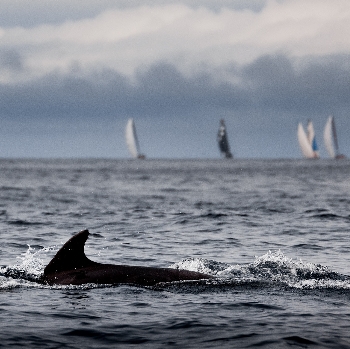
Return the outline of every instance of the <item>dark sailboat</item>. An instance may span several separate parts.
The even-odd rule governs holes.
[[[217,139],[220,151],[221,154],[226,158],[233,158],[232,153],[231,153],[227,135],[225,123],[224,119],[221,119],[220,122],[220,126],[218,132]]]

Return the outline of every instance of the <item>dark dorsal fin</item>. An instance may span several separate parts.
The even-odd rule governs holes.
[[[67,271],[98,264],[92,261],[87,258],[84,252],[84,247],[85,243],[88,238],[89,234],[89,230],[83,230],[76,234],[64,244],[62,248],[57,252],[55,256],[45,268],[44,271],[44,275],[46,275],[57,272]]]

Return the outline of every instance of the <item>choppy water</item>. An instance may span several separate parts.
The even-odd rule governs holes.
[[[145,347],[150,348],[299,348],[350,348],[350,250],[349,246],[350,200],[350,161],[246,160],[220,161],[174,161],[154,160],[140,161],[94,160],[0,160],[0,318],[1,322],[0,347],[85,348]],[[154,287],[86,285],[78,287],[45,286],[35,282],[57,250],[76,232],[85,228],[91,232],[85,251],[90,258],[98,262],[165,267],[177,267],[209,273],[216,276],[216,280],[163,285]]]

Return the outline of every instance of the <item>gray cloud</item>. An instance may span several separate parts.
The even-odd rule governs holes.
[[[0,69],[3,70],[7,70],[15,72],[20,72],[23,68],[23,61],[21,56],[19,52],[13,49],[7,49],[9,50],[5,50],[0,53]]]
[[[347,107],[349,107],[350,83],[350,68],[338,63],[340,57],[336,56],[331,59],[326,60],[316,59],[299,69],[293,67],[292,62],[285,56],[280,55],[278,56],[265,56],[246,66],[242,70],[242,79],[244,83],[252,92],[254,102],[259,107],[266,107],[288,111],[293,111],[297,113],[308,113],[312,112],[317,113]],[[347,61],[350,57],[343,57],[342,62]]]
[[[112,70],[103,70],[86,75],[78,73],[63,74],[53,73],[39,79],[16,85],[0,85],[0,92],[2,96],[0,103],[2,116],[18,117],[20,116],[44,118],[51,115],[58,117],[70,116],[89,117],[108,117],[117,115],[165,115],[169,113],[182,114],[204,109],[214,111],[218,109],[234,110],[280,110],[288,113],[303,114],[328,112],[349,108],[350,82],[350,70],[345,66],[339,65],[337,58],[325,62],[315,61],[301,68],[295,68],[289,58],[281,56],[264,56],[251,63],[233,71],[227,70],[226,76],[231,76],[241,82],[231,83],[227,80],[221,81],[207,73],[185,76],[178,71],[173,65],[162,62],[155,64],[147,70],[136,74],[135,81]]]
[[[49,0],[31,0],[30,3],[25,0],[0,0],[0,22],[2,27],[9,27],[20,26],[29,28],[35,26],[43,24],[56,24],[68,21],[72,21],[94,17],[106,10],[123,9],[144,6],[153,6],[166,5],[173,2],[166,0],[153,0],[149,2],[142,0],[85,0],[83,7],[80,0],[63,0],[56,2]],[[247,9],[258,11],[262,9],[267,0],[251,0],[248,2],[245,0],[218,0],[214,1],[208,0],[180,0],[176,3],[182,3],[188,6],[195,7],[205,7],[216,10],[223,8],[228,8],[240,10]]]

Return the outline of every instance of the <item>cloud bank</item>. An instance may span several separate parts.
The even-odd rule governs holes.
[[[239,110],[270,109],[298,114],[303,112],[309,114],[322,113],[326,110],[349,108],[350,82],[350,72],[348,67],[337,63],[340,60],[349,60],[350,56],[333,56],[324,61],[316,61],[299,69],[295,68],[290,59],[283,55],[263,56],[246,65],[220,71],[220,76],[225,76],[224,80],[218,80],[216,75],[203,72],[188,76],[182,73],[173,64],[162,62],[154,63],[149,69],[136,72],[133,78],[121,74],[113,70],[102,69],[88,74],[82,73],[78,67],[73,71],[63,74],[56,72],[19,84],[10,85],[4,84],[0,85],[0,107],[4,117],[20,118],[26,115],[35,115],[44,119],[51,116],[60,117],[70,117],[82,114],[86,117],[94,117],[98,114],[105,117],[116,117],[116,115],[161,116],[171,113],[181,116],[181,112],[194,112],[204,109],[211,113],[218,109]],[[20,69],[21,64],[14,62],[14,69]]]
[[[258,12],[249,9],[237,10],[224,7],[216,11],[206,7],[190,7],[182,2],[163,5],[145,5],[127,8],[105,10],[93,17],[66,21],[54,24],[41,23],[31,28],[14,26],[0,29],[1,47],[3,52],[16,52],[22,59],[23,68],[21,74],[11,75],[1,74],[2,82],[8,82],[42,76],[56,70],[67,72],[77,63],[86,70],[93,69],[97,66],[112,69],[124,74],[132,75],[138,68],[150,66],[158,61],[165,61],[174,65],[183,72],[190,73],[205,69],[209,70],[232,63],[246,64],[266,54],[284,54],[294,58],[302,58],[350,53],[350,41],[346,34],[350,28],[350,6],[347,0],[311,0],[307,2],[300,0],[270,1]]]

